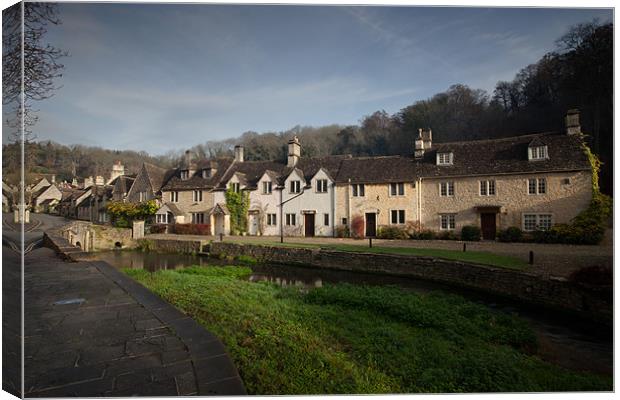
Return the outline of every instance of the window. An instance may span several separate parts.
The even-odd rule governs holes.
[[[342,218],[342,225],[347,225],[347,218]]]
[[[156,214],[156,222],[159,224],[167,224],[168,222],[167,217],[169,216],[166,214]]]
[[[402,196],[405,194],[404,183],[391,183],[390,186],[390,195],[393,196]]]
[[[141,191],[143,192],[139,192],[139,202],[142,202],[147,200],[147,192],[145,191]]]
[[[491,196],[495,195],[495,181],[493,180],[482,180],[484,181],[480,181],[480,195],[483,196]]]
[[[204,213],[191,213],[191,220],[192,224],[204,224]]]
[[[528,180],[528,194],[532,195],[539,194],[545,194],[547,185],[546,184],[546,178],[533,178]]]
[[[319,179],[317,180],[316,181],[316,192],[321,193],[326,193],[327,191],[327,179]]]
[[[329,214],[324,214],[324,224],[325,226],[329,226],[329,222],[330,218],[329,219]]]
[[[196,202],[202,202],[203,198],[203,194],[202,190],[194,190],[193,193],[193,201]]]
[[[452,165],[453,163],[453,153],[451,152],[440,152],[442,153],[437,153],[437,165]]]
[[[552,215],[547,213],[543,214],[523,214],[523,231],[546,230],[552,227]]]
[[[364,184],[353,184],[352,187],[352,193],[353,197],[364,197],[365,195],[365,189]]]
[[[295,226],[296,224],[296,214],[286,214],[286,225],[289,226]]]
[[[563,178],[562,180],[562,184],[565,185],[570,185],[571,183],[571,182],[570,178]]]
[[[440,230],[454,230],[455,228],[455,214],[440,214]]]
[[[183,180],[187,180],[189,177],[189,171],[187,170],[182,170],[181,173],[181,179]]]
[[[532,147],[528,147],[528,159],[531,160],[543,160],[548,158],[547,146],[536,146]]]
[[[293,180],[295,181],[290,181],[290,184],[289,193],[300,193],[301,189],[301,182],[298,180]]]
[[[206,169],[202,171],[202,177],[206,179],[206,178],[210,178],[212,175],[212,170],[210,169]]]
[[[454,196],[454,182],[441,182],[440,185],[440,196],[444,197],[447,196]]]
[[[240,184],[237,182],[233,183],[230,183],[229,187],[233,192],[238,193],[240,192]]]
[[[271,194],[272,192],[272,182],[270,181],[265,181],[262,183],[263,189],[263,194]]]
[[[391,210],[391,224],[404,224],[405,222],[405,210]]]
[[[174,203],[179,201],[179,192],[177,191],[173,191],[171,192],[170,193],[170,201]]]
[[[276,216],[275,212],[274,214],[267,214],[267,225],[270,226],[275,226],[277,223]]]

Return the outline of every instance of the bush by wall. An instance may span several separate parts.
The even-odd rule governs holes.
[[[177,234],[198,235],[210,235],[210,224],[175,224],[171,226],[173,233]]]
[[[423,240],[432,240],[436,238],[436,233],[433,231],[428,229],[424,229],[419,232],[412,237],[412,239]]]
[[[465,241],[480,241],[481,235],[481,230],[478,226],[470,225],[466,225],[468,226],[463,226],[461,233],[461,239]]]
[[[166,229],[166,225],[164,224],[154,224],[149,227],[149,232],[152,234],[165,233]]]
[[[339,225],[338,227],[337,225],[335,232],[335,236],[339,238],[345,238],[350,236],[350,234],[348,226],[344,225]]]
[[[582,268],[572,273],[569,278],[572,282],[590,285],[603,286],[611,286],[613,283],[613,275],[611,269],[607,267],[595,266],[591,266]]]
[[[498,231],[498,237],[499,241],[504,242],[518,242],[523,240],[523,234],[520,228],[516,227],[510,227],[506,229]]]
[[[437,238],[441,240],[457,240],[458,238],[458,236],[453,232],[455,231],[444,231],[440,233]]]
[[[409,237],[404,228],[399,227],[395,226],[383,226],[385,227],[380,227],[377,233],[377,238],[382,239],[395,239],[399,240],[408,239]]]

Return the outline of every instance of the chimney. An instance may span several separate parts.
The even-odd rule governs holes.
[[[52,175],[51,178],[51,183],[54,184],[55,184],[56,180],[56,179],[55,175]]]
[[[187,170],[191,169],[191,165],[192,159],[191,152],[190,150],[186,150],[185,153],[185,166]]]
[[[577,135],[581,134],[580,120],[580,113],[578,109],[571,109],[568,110],[565,118],[566,130],[567,135]]]
[[[83,188],[85,189],[89,187],[93,186],[93,177],[91,176],[89,177],[84,179],[84,186]]]
[[[105,177],[97,175],[95,179],[95,185],[100,186],[104,185],[104,178]]]
[[[296,135],[293,139],[289,140],[288,145],[288,156],[287,167],[295,167],[298,162],[300,157],[301,151],[301,146]]]
[[[239,145],[236,145],[234,148],[234,158],[235,162],[243,162],[244,160],[244,147]]]
[[[415,141],[415,150],[414,154],[416,159],[423,158],[425,151],[431,149],[432,145],[432,133],[431,129],[424,129],[420,128],[418,136]]]
[[[75,187],[79,186],[78,185],[78,181],[77,178],[74,177],[72,180],[72,181],[71,185]]]
[[[118,177],[124,175],[124,167],[119,159],[115,161],[112,167],[112,171],[111,173],[109,182],[111,182]]]

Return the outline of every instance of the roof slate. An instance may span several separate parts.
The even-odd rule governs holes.
[[[222,158],[211,160],[202,160],[197,162],[198,168],[193,176],[186,180],[182,180],[180,177],[180,173],[184,168],[173,169],[168,171],[169,177],[163,185],[162,190],[204,189],[208,189],[216,187],[222,176],[226,173],[232,162],[232,159]],[[208,178],[202,178],[202,171],[215,166],[217,168],[216,173],[212,176]]]

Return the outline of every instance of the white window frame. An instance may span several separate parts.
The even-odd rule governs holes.
[[[482,196],[495,196],[496,194],[496,181],[494,180],[483,180],[479,181],[479,195]]]
[[[229,185],[229,187],[232,191],[236,193],[240,193],[241,187],[239,182],[231,182]]]
[[[394,183],[390,183],[389,193],[390,197],[400,197],[405,196],[405,183],[403,182],[398,182]]]
[[[453,197],[455,194],[455,185],[454,181],[445,181],[439,183],[439,193],[440,197]],[[445,195],[444,192],[444,187],[445,189]]]
[[[456,228],[456,214],[452,213],[445,213],[443,214],[439,214],[439,229],[444,231],[447,230],[455,230]],[[446,223],[444,228],[444,218]]]
[[[326,179],[317,179],[316,182],[316,193],[327,193],[328,189],[328,180]]]
[[[289,194],[299,194],[301,191],[301,181],[299,180],[292,180],[290,181],[289,182]]]
[[[267,225],[270,226],[276,226],[277,224],[277,215],[274,213],[271,213],[267,214]]]
[[[265,195],[273,193],[272,192],[272,182],[270,181],[263,181],[262,183],[263,189],[262,194],[266,194]]]
[[[547,189],[548,187],[546,178],[542,177],[544,178],[528,178],[527,183],[527,191],[528,195],[542,195],[547,193]],[[535,185],[534,189],[535,189],[533,193],[532,190],[533,185]],[[542,188],[543,190],[540,189]]]
[[[394,210],[390,210],[390,225],[401,225],[405,224],[406,218],[406,211],[403,209],[392,209]]]
[[[203,200],[203,191],[201,190],[193,190],[193,201],[196,202],[202,202]]]
[[[329,226],[330,224],[330,214],[326,213],[324,213],[324,226]]]
[[[170,194],[170,201],[173,203],[178,203],[179,201],[179,192],[177,191],[171,191]]]
[[[547,213],[523,213],[522,218],[522,225],[523,231],[530,232],[541,229],[541,223],[542,219],[548,219],[549,225],[542,228],[542,230],[547,230],[553,226],[553,213],[545,212]],[[535,228],[531,229],[526,226],[526,219],[529,217],[533,217],[534,221],[534,227]]]
[[[296,214],[294,213],[287,213],[285,219],[286,217],[286,226],[296,226]]]
[[[352,184],[352,197],[365,197],[365,184]]]
[[[537,146],[529,147],[528,150],[528,160],[532,161],[536,161],[545,160],[549,158],[548,155],[548,149],[546,145],[542,146]]]
[[[438,152],[436,161],[437,165],[452,165],[453,163],[453,153],[451,152]]]
[[[187,170],[182,170],[180,175],[181,179],[181,180],[185,180],[189,179],[189,171]]]

